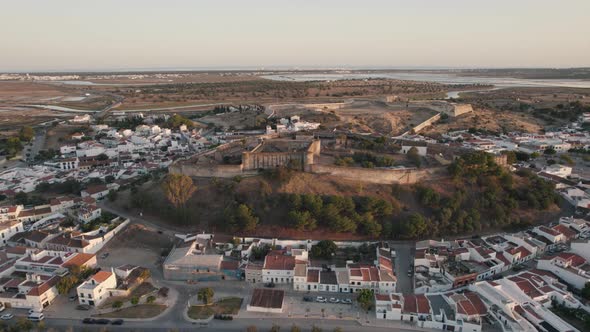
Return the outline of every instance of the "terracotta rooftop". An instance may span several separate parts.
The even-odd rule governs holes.
[[[319,282],[319,278],[320,272],[319,270],[308,270],[307,277],[307,282],[312,283],[317,283]]]
[[[93,276],[92,277],[97,283],[101,283],[108,279],[112,274],[112,272],[106,271],[99,271]]]
[[[293,270],[295,266],[295,258],[291,256],[277,255],[267,255],[265,258],[263,269],[272,270]]]

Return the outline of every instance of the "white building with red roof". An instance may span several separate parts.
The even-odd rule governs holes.
[[[108,298],[110,297],[110,290],[117,288],[117,281],[115,273],[108,271],[99,271],[81,284],[81,285],[77,287],[77,291],[79,303],[94,306],[98,306]]]
[[[555,256],[540,259],[538,262],[537,268],[543,270],[550,271],[568,284],[577,289],[582,289],[588,281],[590,283],[590,266],[585,258],[573,253],[561,253]]]

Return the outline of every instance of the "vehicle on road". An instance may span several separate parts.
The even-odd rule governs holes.
[[[340,300],[336,298],[332,298],[334,297],[330,298],[329,301],[330,303],[334,303],[335,304],[340,303]]]
[[[90,310],[90,306],[88,305],[77,305],[76,308],[76,310],[82,310],[86,311]]]
[[[342,298],[341,303],[346,304],[352,304],[352,300],[350,299],[343,299]]]
[[[84,318],[82,321],[83,324],[93,324],[95,323],[95,319],[91,318]]]
[[[109,254],[110,253],[106,252],[102,254],[101,257],[102,259],[106,259],[109,255]]]
[[[268,288],[273,288],[275,287],[275,283],[273,282],[268,282],[270,283],[266,283],[264,286]]]
[[[327,301],[327,299],[326,298],[321,296],[317,296],[316,298],[316,302],[321,303],[326,303]]]
[[[4,314],[1,316],[0,317],[2,320],[9,320],[13,318],[14,316],[14,315],[10,313],[5,313],[7,314]]]
[[[111,325],[123,325],[124,321],[123,319],[115,319],[111,321]]]
[[[111,321],[108,319],[96,319],[95,322],[96,324],[105,325],[110,324]]]
[[[71,295],[73,296],[69,296],[68,300],[71,302],[77,301],[78,299],[78,295]]]
[[[303,301],[308,302],[313,302],[314,300],[315,299],[311,296],[304,296],[303,299]]]
[[[40,321],[44,320],[44,314],[42,313],[36,312],[32,312],[34,313],[29,314],[27,318],[28,320],[33,321]]]

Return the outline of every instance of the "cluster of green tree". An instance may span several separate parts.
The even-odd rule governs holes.
[[[580,101],[574,101],[567,104],[557,104],[555,108],[547,108],[537,109],[532,113],[538,117],[548,116],[554,118],[562,120],[570,121],[576,121],[579,117],[581,115],[586,112],[590,112],[590,106],[582,104]]]
[[[310,253],[311,258],[316,258],[330,259],[337,251],[338,247],[333,241],[329,240],[321,240],[316,244],[312,246]]]
[[[93,274],[95,273],[95,270],[84,266],[78,267],[80,266],[73,266],[69,268],[69,274],[61,279],[57,284],[56,287],[60,295],[61,294],[68,294],[70,290],[80,283],[85,280]]]
[[[349,167],[353,165],[354,165],[355,162],[353,158],[351,157],[336,157],[334,163],[337,166],[342,166]]]
[[[236,201],[224,210],[224,219],[226,223],[228,229],[233,232],[251,232],[255,230],[259,222],[259,218],[255,216],[252,210],[248,205],[244,204],[238,204]]]
[[[163,126],[165,127],[177,129],[178,128],[182,125],[185,125],[189,128],[195,127],[193,121],[189,119],[178,114],[173,114]]]
[[[48,149],[46,150],[40,150],[35,158],[36,161],[41,162],[49,160],[51,160],[57,156],[59,152],[53,149]]]
[[[415,147],[413,147],[409,149],[406,155],[409,161],[419,168],[421,166],[422,160],[422,159],[417,148]]]
[[[113,127],[117,129],[133,129],[138,126],[142,124],[143,124],[143,118],[139,117],[127,117],[129,118],[119,119],[115,120],[109,123],[110,126]]]
[[[567,317],[568,322],[576,324],[575,326],[581,330],[590,331],[590,313],[581,308],[569,308],[553,300],[552,305],[552,310],[560,316],[564,317],[563,316]]]
[[[110,221],[117,217],[117,216],[107,211],[103,210],[100,217],[93,220],[87,223],[81,225],[81,231],[83,232],[87,232],[99,229],[101,225],[110,223]]]
[[[505,151],[503,152],[507,157],[507,163],[509,164],[513,164],[517,162],[526,162],[530,160],[532,156],[525,152],[517,151]]]
[[[524,170],[518,172],[519,182],[525,182],[519,186],[515,186],[515,180],[512,174],[495,163],[493,156],[483,152],[475,152],[463,156],[449,166],[449,171],[457,181],[456,188],[451,196],[442,196],[431,188],[420,185],[416,186],[416,199],[427,209],[430,219],[419,213],[410,214],[401,223],[396,225],[399,236],[403,238],[422,238],[443,235],[467,233],[495,227],[510,228],[526,225],[526,221],[521,221],[518,216],[512,213],[516,209],[525,208],[539,210],[546,209],[560,201],[552,184],[540,178],[530,171]]]
[[[392,167],[395,163],[394,159],[388,156],[381,156],[370,153],[355,152],[352,157],[355,162],[361,164],[361,166],[366,168],[383,167]]]
[[[26,142],[30,142],[33,138],[35,133],[34,132],[33,128],[29,126],[24,126],[19,130],[19,134],[18,136],[20,140],[21,141]]]
[[[29,205],[33,206],[34,205],[41,205],[49,203],[46,199],[38,195],[28,195],[27,193],[23,192],[19,192],[15,194],[14,198],[14,202],[19,205],[25,205],[25,206]]]
[[[389,140],[388,140],[386,136],[375,137],[366,137],[352,136],[347,139],[349,146],[356,149],[373,151],[378,152],[385,152],[394,153],[399,151],[402,147]]]
[[[8,138],[1,140],[0,141],[0,152],[4,151],[4,153],[8,159],[14,158],[23,148],[23,146],[19,137],[8,137]]]
[[[48,193],[48,192],[60,194],[79,194],[82,188],[81,182],[73,179],[69,179],[61,183],[50,183],[44,182],[40,183],[36,186],[35,190],[42,193]]]
[[[391,216],[399,208],[384,200],[368,196],[360,197],[324,196],[309,194],[284,194],[279,199],[288,210],[287,221],[289,226],[297,229],[310,231],[322,226],[334,232],[355,232],[376,237],[380,236],[383,228],[383,221]]]
[[[586,154],[590,154],[590,149],[580,148],[573,148],[569,150],[568,151],[568,152],[575,153]]]

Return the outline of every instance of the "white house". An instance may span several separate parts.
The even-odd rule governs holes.
[[[292,283],[293,281],[295,264],[296,262],[295,257],[291,256],[283,255],[268,254],[265,258],[264,264],[262,270],[262,274],[263,282],[267,283],[271,282],[274,283]]]
[[[562,165],[558,164],[553,164],[555,165],[550,165],[543,168],[542,171],[549,174],[565,178],[566,177],[570,176],[572,173],[572,167]]]
[[[8,239],[10,238],[17,233],[24,231],[22,221],[21,221],[17,219],[13,219],[11,220],[7,220],[0,223],[0,237],[1,243],[2,245],[6,245]]]
[[[587,282],[590,282],[590,264],[582,257],[576,254],[570,253],[560,253],[559,255],[552,257],[541,259],[538,262],[538,269],[550,271],[570,285],[577,289],[582,289]]]
[[[77,292],[80,304],[85,304],[94,306],[98,306],[106,299],[111,296],[109,290],[117,287],[117,282],[115,273],[108,271],[99,271],[94,275],[77,287]]]
[[[100,217],[101,215],[101,208],[100,208],[95,205],[83,205],[78,211],[78,219],[82,221],[83,223],[87,223],[92,221]]]

